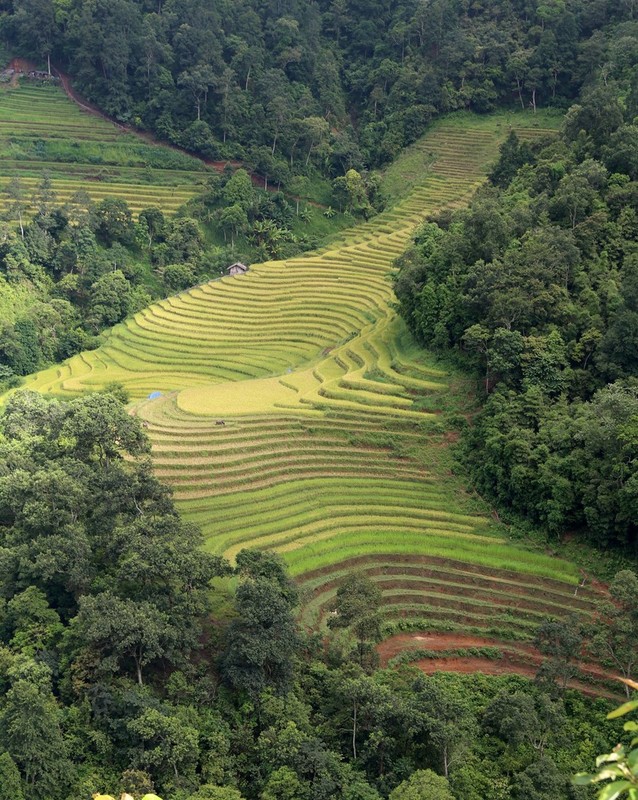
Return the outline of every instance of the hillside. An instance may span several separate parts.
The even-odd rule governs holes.
[[[385,635],[413,631],[383,646],[384,659],[406,649],[429,670],[437,663],[437,652],[447,667],[466,668],[468,634],[474,637],[472,668],[528,672],[537,660],[526,644],[543,617],[592,613],[597,594],[589,585],[577,591],[580,575],[572,564],[510,543],[482,505],[466,494],[446,463],[446,414],[462,408],[463,382],[454,372],[421,356],[394,311],[390,279],[394,259],[402,252],[416,224],[430,211],[462,205],[482,179],[504,136],[514,126],[522,137],[536,137],[547,132],[532,117],[499,115],[487,119],[464,116],[442,120],[387,173],[387,182],[410,189],[392,209],[343,235],[326,249],[301,258],[253,265],[247,275],[211,282],[154,305],[113,329],[104,345],[26,380],[26,388],[67,396],[97,389],[112,381],[121,382],[137,400],[134,409],[151,436],[156,476],[172,485],[180,511],[203,528],[208,550],[232,557],[244,546],[272,548],[282,553],[305,593],[302,621],[311,628],[322,624],[339,579],[350,569],[362,569],[381,585],[384,597]],[[443,643],[427,634],[434,631],[449,631]]]
[[[568,108],[595,73],[605,70],[605,81],[632,81],[625,42],[635,18],[634,3],[611,0],[530,3],[517,0],[511,2],[463,3],[447,0],[428,3],[369,0],[270,3],[266,0],[244,0],[215,4],[201,0],[152,4],[138,0],[127,0],[104,7],[83,3],[72,4],[62,12],[50,1],[16,0],[7,7],[2,37],[12,51],[45,64],[49,58],[66,68],[83,94],[114,118],[154,132],[159,137],[211,159],[241,159],[262,175],[265,169],[286,183],[296,174],[307,174],[308,167],[332,179],[348,170],[385,166],[421,135],[438,115],[464,109],[483,114],[503,108]]]
[[[0,208],[5,211],[11,204],[5,190],[12,180],[20,179],[27,215],[33,213],[36,201],[31,209],[31,197],[36,193],[44,171],[48,173],[57,204],[71,201],[77,192],[86,192],[94,203],[110,197],[125,200],[134,215],[144,208],[157,207],[170,214],[201,190],[210,171],[201,161],[170,148],[151,144],[102,117],[84,110],[66,96],[61,86],[22,79],[0,86]]]

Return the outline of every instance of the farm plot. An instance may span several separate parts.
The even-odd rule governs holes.
[[[123,383],[137,400],[132,410],[148,425],[157,475],[173,487],[180,512],[203,528],[208,550],[232,557],[244,546],[271,548],[281,553],[304,590],[303,623],[321,629],[339,581],[351,569],[363,569],[380,584],[384,599],[386,661],[405,649],[429,668],[438,660],[417,638],[443,632],[487,639],[481,653],[510,649],[500,666],[523,671],[534,626],[546,616],[591,615],[596,592],[579,587],[580,576],[574,565],[509,542],[481,504],[466,494],[445,464],[446,438],[439,411],[451,405],[458,377],[420,353],[393,309],[392,277],[395,261],[424,215],[447,206],[463,205],[481,181],[510,125],[520,125],[519,116],[441,121],[419,144],[430,166],[412,181],[412,189],[387,212],[339,236],[326,248],[304,257],[255,265],[243,277],[220,279],[154,305],[112,330],[102,347],[30,378],[28,387],[64,395],[93,390],[113,380]],[[450,641],[440,651],[441,664],[468,650]],[[544,135],[533,127],[523,135]]]
[[[82,110],[69,99],[59,86],[25,82],[16,86],[8,86],[0,90],[0,212],[10,204],[5,190],[12,180],[19,178],[27,205],[34,195],[45,171],[49,174],[56,204],[71,202],[77,192],[85,192],[96,202],[106,198],[117,198],[126,200],[134,214],[149,206],[156,206],[171,214],[197,193],[206,179],[207,167],[198,160],[165,147],[155,146],[103,119]]]

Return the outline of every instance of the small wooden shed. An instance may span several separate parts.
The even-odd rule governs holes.
[[[227,269],[228,274],[232,276],[245,274],[248,271],[249,267],[240,262],[236,262],[229,267]]]

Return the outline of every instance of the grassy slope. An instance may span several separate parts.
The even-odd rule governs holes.
[[[93,200],[98,201],[106,197],[125,198],[134,213],[148,206],[158,206],[170,214],[195,194],[206,179],[207,169],[200,161],[168,148],[151,145],[105,120],[85,112],[68,99],[60,87],[23,80],[18,86],[5,85],[0,88],[0,191],[15,177],[20,177],[29,196],[40,182],[43,169],[49,171],[58,201],[65,202],[78,190],[87,191]],[[0,211],[7,201],[3,196],[0,200]]]
[[[387,635],[399,630],[472,630],[498,641],[529,640],[535,624],[546,615],[589,614],[597,592],[587,587],[575,592],[579,572],[573,564],[510,543],[480,502],[468,495],[447,468],[444,430],[436,409],[455,407],[463,393],[462,379],[418,350],[392,308],[392,266],[424,214],[442,207],[462,205],[481,181],[510,125],[524,128],[523,135],[540,135],[551,120],[503,114],[479,119],[465,115],[442,120],[387,173],[388,192],[405,195],[392,209],[368,223],[344,233],[323,250],[305,257],[253,266],[246,276],[213,282],[152,306],[113,330],[104,346],[30,378],[28,387],[67,396],[121,380],[139,400],[133,410],[148,423],[158,476],[173,485],[180,510],[204,529],[208,549],[233,557],[244,546],[272,547],[282,553],[305,590],[304,622],[320,626],[339,579],[350,568],[364,568],[383,586]],[[164,393],[158,401],[143,398],[154,389]]]

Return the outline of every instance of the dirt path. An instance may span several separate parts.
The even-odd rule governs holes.
[[[478,647],[490,647],[501,648],[505,645],[503,641],[484,637],[452,633],[425,633],[401,634],[390,637],[379,644],[377,649],[383,666],[387,665],[388,661],[407,650],[416,649],[435,651],[440,651]],[[537,654],[536,650],[530,645],[516,643],[516,649],[521,652],[528,653],[533,656]]]

